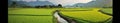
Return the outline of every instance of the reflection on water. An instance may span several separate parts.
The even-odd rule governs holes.
[[[69,23],[67,21],[62,18],[58,15],[58,12],[55,12],[54,15],[56,19],[57,17],[58,22],[61,23]]]

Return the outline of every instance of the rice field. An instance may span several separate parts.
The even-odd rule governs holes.
[[[52,12],[55,10],[49,9],[41,9],[29,8],[20,8],[16,9],[18,8],[12,9],[12,8],[8,10],[8,23],[54,23],[53,20]]]
[[[29,9],[30,8],[26,9],[21,9],[13,10],[9,10],[8,14],[26,14],[37,15],[52,15],[52,12],[55,10],[49,9],[31,9],[33,8]]]
[[[51,16],[13,16],[9,15],[8,18],[8,23],[53,23],[52,19],[53,21],[53,17]]]
[[[96,8],[91,10],[89,9],[85,11],[75,11],[73,10],[73,11],[60,11],[62,15],[63,14],[64,16],[72,18],[72,19],[75,19],[75,20],[83,22],[82,21],[85,21],[89,23],[89,22],[105,22],[108,19],[112,18],[113,17],[105,14],[102,14],[102,13],[98,12],[99,9],[97,9]],[[83,20],[81,21],[81,20]],[[84,22],[85,23],[85,22]]]
[[[110,8],[105,8],[100,10],[102,10],[102,11],[106,13],[113,14],[112,11],[114,9]]]
[[[38,9],[34,8],[8,8],[8,23],[54,23],[58,22],[53,20],[55,20],[53,16],[53,12],[56,10],[60,10],[60,13],[64,15],[63,16],[69,17],[78,21],[79,22],[87,23],[92,22],[104,22],[108,19],[112,18],[112,16],[107,15],[97,11],[98,10],[100,9],[96,8],[49,8],[51,9],[42,8]],[[107,13],[111,13],[112,15],[112,10],[110,9],[101,9]],[[81,19],[82,19],[82,20],[81,21]],[[86,21],[83,21],[84,20]]]

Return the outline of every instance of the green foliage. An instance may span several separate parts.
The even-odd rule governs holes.
[[[9,9],[8,12],[9,16],[8,14],[8,23],[53,23],[53,19],[52,12],[55,10],[49,9],[41,9],[29,8],[7,8]]]
[[[8,15],[8,23],[53,23],[52,20],[53,22],[52,16],[16,16]]]
[[[113,14],[112,11],[113,13],[113,9],[111,8],[102,8],[101,10],[106,13]]]
[[[64,16],[71,17],[76,20],[77,20],[77,22],[83,23],[87,23],[91,22],[95,23],[100,22],[104,22],[108,19],[113,17],[105,14],[103,14],[97,11],[101,9],[97,8],[48,8],[50,9],[46,8],[42,8],[38,9],[34,8],[8,8],[8,15],[9,13],[8,18],[8,23],[51,23],[55,22],[55,23],[58,21],[55,21],[55,19],[52,14],[53,14],[53,11],[58,10],[60,10],[60,14],[61,12]],[[112,13],[111,9],[113,8],[101,8],[103,11]],[[109,21],[107,22],[109,23]],[[47,15],[47,16],[46,17],[46,15]],[[83,21],[84,20],[86,21]],[[87,22],[88,21],[90,22]]]
[[[73,19],[77,19],[77,21],[82,20],[80,19],[85,20],[89,22],[94,22],[92,23],[96,22],[94,23],[99,22],[97,23],[102,22],[103,22],[110,18],[111,18],[113,17],[105,14],[103,14],[97,11],[100,9],[92,9],[94,10],[82,11],[79,10],[77,11],[72,10],[74,11],[66,11],[68,10],[64,11],[61,11],[61,15],[62,14],[69,17],[73,17]]]
[[[62,5],[60,4],[58,4],[58,7],[62,7]]]

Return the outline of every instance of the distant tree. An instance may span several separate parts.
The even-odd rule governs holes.
[[[50,8],[50,5],[46,5],[47,8]]]
[[[78,5],[75,6],[78,7]]]
[[[32,7],[31,6],[24,4],[19,4],[19,6],[24,8],[28,7]]]
[[[76,7],[79,7],[79,5],[76,5]]]
[[[11,6],[15,8],[17,5],[17,4],[14,0],[11,5]]]
[[[58,7],[62,7],[62,5],[60,4],[58,4]]]
[[[35,6],[35,8],[39,8],[41,6]]]

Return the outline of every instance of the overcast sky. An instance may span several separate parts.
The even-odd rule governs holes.
[[[48,1],[54,3],[52,4],[57,4],[68,5],[72,5],[76,3],[87,3],[92,1],[96,1],[94,0],[12,0],[15,1],[24,1],[29,2],[40,1]]]

